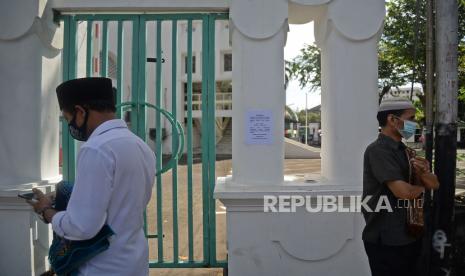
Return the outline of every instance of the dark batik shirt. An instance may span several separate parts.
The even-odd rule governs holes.
[[[375,210],[380,196],[386,196],[393,211],[382,210],[379,212],[368,212],[362,208],[362,212],[366,221],[366,225],[363,231],[362,239],[367,242],[379,243],[392,246],[399,245],[406,245],[416,240],[408,235],[406,222],[407,218],[407,208],[403,207],[402,205],[390,190],[386,183],[390,181],[402,180],[408,182],[409,180],[409,165],[405,150],[406,146],[402,142],[398,142],[391,138],[383,134],[379,134],[378,139],[368,146],[365,152],[364,157],[363,188],[363,198],[370,194],[372,197],[367,203],[371,210]]]

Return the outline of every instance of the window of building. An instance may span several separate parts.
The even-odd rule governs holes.
[[[231,72],[232,70],[232,53],[226,53],[224,54],[223,55],[223,68],[224,72]]]
[[[202,83],[200,82],[193,82],[192,85],[192,110],[201,110],[202,94]],[[187,95],[188,89],[187,82],[183,82],[184,101],[185,105],[183,109],[187,111],[187,104],[188,100]]]

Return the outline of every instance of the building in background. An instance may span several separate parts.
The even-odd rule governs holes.
[[[410,98],[411,90],[411,86],[403,86],[401,87],[395,87],[391,88],[383,97],[383,101],[385,99],[401,97],[399,98]],[[420,101],[420,96],[421,98],[424,94],[422,88],[417,86],[414,86],[413,90],[412,99],[413,102],[418,101]]]
[[[173,27],[171,22],[167,21],[162,23],[162,37],[161,41],[162,49],[162,101],[160,105],[155,100],[156,72],[156,25],[148,23],[146,53],[147,57],[146,72],[146,80],[147,102],[158,106],[168,112],[172,112],[172,89],[176,89],[177,108],[178,112],[177,116],[184,130],[187,125],[187,88],[187,65],[188,61],[187,50],[187,21],[177,21],[178,48],[176,87],[172,87],[172,65],[170,61],[172,56],[171,33]],[[216,21],[215,32],[215,72],[216,94],[216,140],[218,153],[231,155],[232,99],[232,50],[229,40],[229,20]],[[192,26],[192,100],[193,150],[198,154],[201,150],[201,142],[202,74],[202,21],[194,20]],[[102,51],[102,21],[94,21],[92,25],[92,44],[87,44],[88,28],[86,21],[78,25],[78,66],[77,70],[78,77],[85,77],[87,73],[87,45],[92,46],[91,71],[90,76],[99,76],[103,60]],[[123,75],[122,102],[132,102],[132,71],[132,29],[131,22],[124,22],[123,29],[124,36],[123,47],[123,61],[125,69]],[[108,22],[108,77],[111,78],[115,87],[117,78],[117,27],[116,22]],[[162,117],[162,124],[163,154],[171,154],[171,126],[167,118]],[[155,149],[155,111],[148,110],[146,132],[148,136],[148,144]],[[124,112],[123,118],[130,124],[131,120],[131,110],[129,109]]]

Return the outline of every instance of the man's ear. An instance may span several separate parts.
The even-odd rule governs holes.
[[[82,126],[83,125],[85,120],[86,114],[87,111],[80,105],[75,105],[74,108],[75,109],[74,111],[75,113],[76,123],[78,126]]]
[[[388,114],[387,117],[387,122],[388,126],[389,124],[391,125],[395,125],[395,118],[393,114]]]
[[[86,110],[80,105],[75,105],[74,108],[74,112],[76,113],[80,112],[82,116],[84,116],[86,112]]]

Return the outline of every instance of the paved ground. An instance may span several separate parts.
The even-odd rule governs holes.
[[[179,260],[188,260],[187,203],[187,166],[181,164],[178,169],[178,198]],[[194,256],[194,260],[200,261],[203,257],[202,253],[203,247],[202,240],[203,236],[202,219],[202,203],[201,182],[202,176],[201,163],[196,163],[193,167],[193,208]],[[168,262],[172,261],[173,255],[173,235],[172,231],[173,227],[172,202],[172,173],[168,172],[163,175],[162,179],[163,201],[162,199],[163,219],[163,226],[165,235],[163,247],[164,251],[164,259]],[[285,161],[285,174],[294,174],[302,176],[307,173],[318,173],[320,170],[320,159],[290,159]],[[226,232],[225,209],[218,200],[216,204],[217,250],[217,259],[222,260],[226,259]],[[198,276],[223,275],[222,269],[151,269],[150,275],[193,275]],[[156,199],[155,192],[149,205],[147,214],[150,233],[154,233],[156,229]],[[216,176],[225,176],[231,173],[231,160],[224,160],[216,162]],[[157,241],[152,239],[149,243],[150,249],[150,258],[156,260],[157,258]]]

